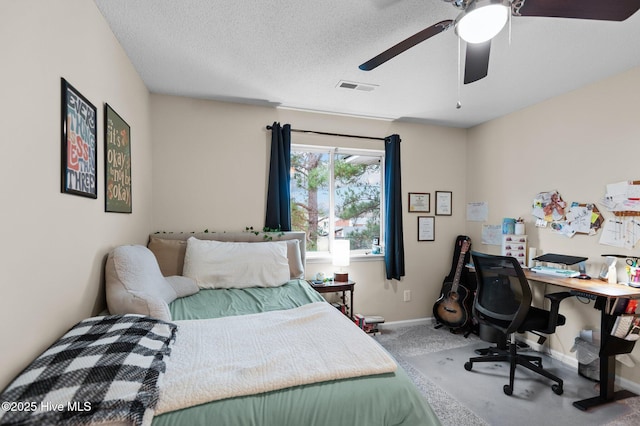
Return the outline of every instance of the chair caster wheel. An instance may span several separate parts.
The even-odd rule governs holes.
[[[503,391],[506,395],[512,395],[513,391],[512,387],[509,385],[505,385],[504,384]]]
[[[558,395],[562,395],[563,393],[563,388],[561,385],[555,384],[551,386],[554,393]]]
[[[464,365],[465,370],[470,371],[472,370],[473,363],[471,362],[466,362]]]

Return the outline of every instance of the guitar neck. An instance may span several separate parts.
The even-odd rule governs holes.
[[[468,248],[468,241],[465,241],[463,244],[461,252],[460,252],[458,261],[454,278],[452,285],[452,292],[457,291],[459,284],[462,267],[464,263],[464,259],[466,255]]]

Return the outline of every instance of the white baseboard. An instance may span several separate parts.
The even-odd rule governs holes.
[[[526,339],[525,343],[529,345],[533,350],[544,353],[557,360],[569,366],[577,372],[579,363],[575,356],[564,354],[558,351],[552,349],[550,350],[548,346],[538,344],[537,341]],[[416,319],[387,322],[380,324],[378,328],[382,330],[386,329],[390,330],[396,328],[415,325],[435,325],[435,318],[429,317]],[[621,376],[616,376],[615,384],[623,388],[640,395],[640,384],[620,377]]]
[[[383,323],[378,326],[379,329],[392,329],[406,326],[417,325],[424,325],[431,324],[434,320],[433,316],[429,318],[423,318],[407,320],[396,321],[388,322]]]

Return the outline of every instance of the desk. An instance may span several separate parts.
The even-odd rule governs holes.
[[[582,410],[586,410],[612,401],[623,399],[638,395],[626,390],[614,391],[615,373],[615,355],[632,352],[635,342],[628,341],[611,336],[611,331],[615,322],[616,316],[608,313],[617,298],[631,298],[636,299],[640,298],[640,289],[618,284],[609,284],[597,279],[585,280],[574,278],[563,278],[536,273],[525,269],[525,274],[528,280],[536,282],[546,283],[587,293],[597,296],[596,306],[601,312],[600,367],[600,392],[598,396],[574,402],[574,406]]]
[[[552,275],[539,274],[528,269],[524,269],[525,275],[527,279],[571,289],[607,298],[640,298],[640,288],[634,288],[629,286],[617,284],[610,284],[598,279],[584,280],[576,278],[568,278],[552,276]]]

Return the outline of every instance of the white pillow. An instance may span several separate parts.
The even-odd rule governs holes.
[[[296,239],[292,240],[285,240],[287,247],[287,254],[290,271],[290,279],[304,279],[304,266],[301,258],[300,241]]]
[[[118,246],[109,253],[105,267],[105,284],[108,309],[111,314],[137,314],[150,316],[171,322],[171,316],[168,304],[177,298],[187,296],[196,293],[199,289],[193,280],[181,276],[163,277],[154,254],[146,247],[138,245]]]
[[[234,242],[222,242],[211,240],[199,240],[191,236],[187,241],[183,273],[184,276],[194,279],[200,288],[237,288],[260,287],[275,287],[285,284],[290,278],[290,273],[287,256],[287,245],[285,241],[256,243]]]

